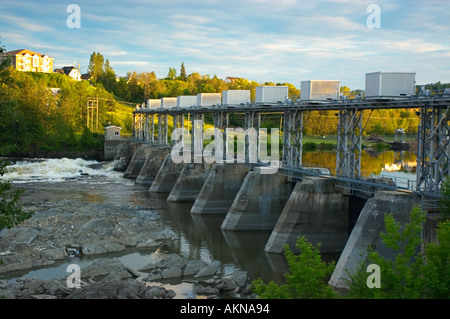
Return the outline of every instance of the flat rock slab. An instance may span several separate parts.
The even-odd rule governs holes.
[[[72,200],[69,205],[65,199],[60,203],[54,203],[52,208],[35,213],[32,218],[9,230],[5,229],[0,232],[0,255],[3,262],[0,266],[0,273],[26,269],[33,267],[52,265],[55,261],[65,259],[76,254],[83,256],[91,256],[106,253],[121,251],[127,248],[158,247],[176,239],[176,234],[159,223],[159,214],[153,211],[108,204],[88,204]]]

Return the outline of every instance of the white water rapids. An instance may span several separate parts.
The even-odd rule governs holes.
[[[86,179],[91,181],[93,177],[107,177],[109,181],[114,180],[122,180],[123,173],[115,172],[114,169],[115,162],[106,162],[102,163],[95,161],[89,161],[78,158],[74,159],[63,158],[61,159],[26,159],[15,162],[7,166],[5,174],[0,179],[14,183],[47,182],[59,182],[74,179]],[[96,178],[98,183],[102,180]]]

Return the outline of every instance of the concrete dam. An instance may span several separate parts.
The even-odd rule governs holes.
[[[172,159],[172,148],[158,144],[131,140],[118,140],[105,140],[105,160],[116,160],[115,170],[123,172],[125,178],[135,179],[135,183],[149,187],[149,192],[168,193],[167,201],[192,203],[191,214],[210,214],[223,215],[222,231],[249,231],[268,230],[272,232],[265,246],[265,252],[271,254],[282,254],[284,245],[288,245],[293,252],[298,252],[295,245],[298,237],[303,236],[313,245],[320,244],[320,253],[341,253],[329,283],[337,289],[346,289],[349,272],[355,271],[365,259],[368,249],[373,247],[382,254],[388,254],[379,235],[384,229],[384,214],[392,213],[397,221],[408,222],[411,209],[419,203],[419,199],[411,192],[392,189],[369,192],[358,192],[345,187],[324,175],[316,175],[290,176],[281,170],[268,175],[260,165],[249,163],[178,163]]]

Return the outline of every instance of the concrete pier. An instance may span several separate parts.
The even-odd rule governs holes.
[[[132,142],[125,144],[119,151],[115,158],[118,160],[114,168],[115,171],[121,171],[125,172],[133,157],[136,151],[142,144],[143,143],[139,142],[132,141]]]
[[[104,153],[103,160],[106,161],[110,161],[115,160],[115,159],[119,152],[125,148],[125,146],[131,142],[131,140],[123,139],[117,139],[108,140],[110,139],[105,139],[104,144]]]
[[[298,249],[296,246],[297,238],[303,236],[314,245],[320,243],[320,251],[324,253],[341,252],[345,245],[348,237],[348,196],[343,195],[338,187],[334,187],[334,182],[326,178],[314,177],[305,177],[302,182],[297,183],[265,247],[265,251],[271,253],[283,253],[283,248],[284,244],[288,244],[291,251],[298,253]]]
[[[178,202],[194,202],[203,186],[204,182],[205,182],[212,167],[212,164],[202,163],[191,163],[189,164],[185,164],[178,178],[167,199],[167,201]]]
[[[171,153],[167,154],[151,184],[149,192],[164,193],[170,193],[178,178],[183,168],[184,164],[179,164],[175,163],[172,159]]]
[[[191,214],[227,214],[236,196],[239,191],[247,173],[251,170],[251,166],[247,164],[231,163],[233,164],[214,164],[191,210]]]
[[[374,198],[369,199],[361,212],[359,217],[352,231],[337,263],[334,271],[330,279],[329,284],[335,288],[344,290],[348,289],[349,274],[355,273],[367,257],[367,253],[370,248],[374,248],[379,254],[386,258],[392,258],[394,253],[385,247],[380,237],[380,233],[385,231],[384,214],[393,214],[395,220],[403,224],[409,222],[410,213],[414,205],[414,199],[413,195],[406,193],[394,191],[381,191],[375,194]]]
[[[289,182],[287,177],[279,173],[271,174],[261,174],[261,168],[255,168],[247,174],[241,187],[232,205],[221,226],[222,230],[272,230],[276,223],[293,189],[293,183]]]
[[[150,144],[142,144],[136,151],[133,156],[124,174],[124,178],[128,178],[132,179],[137,178],[142,168],[152,152],[153,151],[155,150],[155,146]]]
[[[136,178],[136,184],[145,185],[151,185],[156,177],[161,166],[164,160],[168,153],[170,153],[170,148],[164,147],[153,146],[150,153],[147,157],[138,174]]]

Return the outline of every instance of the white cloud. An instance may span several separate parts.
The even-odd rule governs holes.
[[[39,24],[32,21],[28,18],[10,16],[5,14],[1,14],[0,17],[1,20],[8,21],[18,27],[22,29],[27,31],[40,32],[51,32],[55,30],[55,29],[46,25]]]
[[[82,56],[86,65],[93,50],[102,53],[110,62],[117,74],[123,75],[130,71],[155,71],[161,78],[166,75],[169,67],[180,67],[182,60],[189,72],[222,76],[241,76],[256,81],[289,82],[299,86],[300,80],[327,78],[337,78],[350,87],[364,88],[364,74],[371,71],[401,68],[417,69],[417,79],[450,82],[450,67],[447,62],[450,55],[450,35],[447,30],[450,19],[450,1],[400,1],[376,0],[381,9],[381,29],[369,29],[366,24],[367,12],[365,8],[374,1],[332,0],[308,1],[285,0],[279,1],[266,0],[220,1],[195,0],[187,2],[179,0],[163,1],[151,1],[131,0],[125,4],[102,1],[78,1],[81,8],[82,29],[70,30],[65,27],[65,3],[56,8],[55,1],[41,0],[42,4],[53,8],[54,14],[62,10],[58,21],[51,15],[41,19],[27,17],[32,15],[32,10],[40,10],[34,1],[29,7],[5,0],[0,6],[2,10],[2,41],[10,50],[30,46],[45,49],[63,61],[78,60]]]

